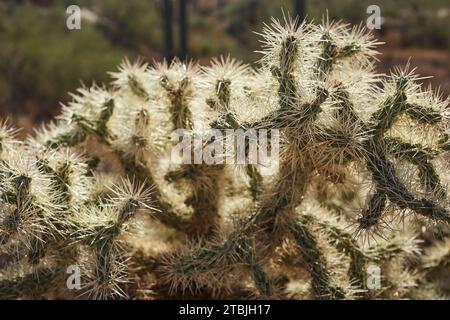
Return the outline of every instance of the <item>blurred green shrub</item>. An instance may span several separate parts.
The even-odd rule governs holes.
[[[92,81],[101,82],[107,79],[106,71],[121,61],[125,52],[114,48],[94,26],[88,23],[82,23],[82,30],[67,30],[66,25],[65,7],[56,6],[48,8],[41,8],[30,5],[8,6],[0,3],[0,32],[2,36],[0,56],[0,110],[15,114],[33,111],[37,114],[30,114],[38,120],[44,119],[53,114],[63,96],[62,92],[67,92],[78,86],[80,81]],[[24,110],[31,100],[33,105],[32,110]]]
[[[114,45],[118,45],[128,49],[139,51],[143,45],[149,48],[162,48],[162,26],[161,15],[158,1],[125,0],[103,0],[101,1],[96,1],[92,7],[93,11],[100,15],[99,27]]]

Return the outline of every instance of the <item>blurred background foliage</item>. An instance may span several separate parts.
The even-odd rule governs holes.
[[[161,60],[164,56],[164,0],[1,0],[0,5],[0,113],[10,118],[28,131],[36,122],[45,121],[59,112],[59,102],[66,102],[70,97],[67,92],[73,91],[83,83],[90,84],[94,81],[100,84],[108,80],[107,71],[113,71],[126,55],[131,61],[140,57],[146,61]],[[430,81],[437,86],[441,86],[445,94],[450,94],[450,0],[303,0],[307,17],[319,22],[327,11],[330,18],[340,19],[357,24],[367,20],[366,8],[372,4],[380,5],[383,22],[381,30],[377,31],[377,37],[386,43],[381,49],[383,54],[379,68],[380,72],[387,72],[393,65],[405,63],[412,56],[411,64],[419,66],[418,73],[436,76]],[[206,64],[211,57],[228,54],[247,62],[258,60],[259,38],[253,31],[260,31],[264,22],[268,22],[271,16],[282,17],[282,9],[287,13],[295,12],[294,0],[186,0],[188,16],[188,57]],[[66,8],[74,3],[82,8],[81,30],[67,30],[66,25]],[[173,0],[173,30],[174,55],[179,53],[178,0]]]

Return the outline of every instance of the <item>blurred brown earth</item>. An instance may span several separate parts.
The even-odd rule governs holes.
[[[450,96],[450,51],[431,49],[407,48],[401,48],[400,44],[402,39],[402,32],[391,31],[382,37],[379,37],[380,41],[386,42],[379,49],[381,53],[379,57],[378,70],[382,73],[388,73],[393,67],[405,65],[410,60],[410,65],[417,68],[417,73],[423,76],[432,76],[432,78],[424,80],[424,85],[430,83],[435,90],[440,89],[445,97]]]

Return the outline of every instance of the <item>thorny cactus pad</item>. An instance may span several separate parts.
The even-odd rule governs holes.
[[[241,63],[229,57],[212,60],[211,65],[202,67],[193,62],[186,64],[177,60],[152,66],[139,62],[132,64],[127,61],[115,72],[111,86],[81,88],[57,118],[24,141],[16,139],[16,131],[3,122],[0,127],[0,191],[1,195],[0,244],[1,251],[0,298],[128,298],[151,299],[174,297],[359,299],[364,298],[449,298],[450,290],[443,280],[448,279],[450,264],[450,232],[448,151],[450,143],[448,100],[419,84],[422,79],[408,66],[396,69],[389,76],[376,74],[374,70],[377,42],[363,29],[325,20],[321,25],[273,20],[262,31],[262,57],[256,67]],[[194,135],[210,129],[218,130],[277,129],[280,134],[280,155],[277,170],[268,175],[261,175],[261,165],[205,164],[175,164],[170,156],[176,142],[170,139],[175,129],[187,129]],[[80,269],[80,287],[74,290],[67,285],[67,271],[72,265]],[[381,276],[378,287],[368,286],[372,266],[379,269]],[[208,140],[205,145],[223,142]]]

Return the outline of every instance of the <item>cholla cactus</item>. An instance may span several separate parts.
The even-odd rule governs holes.
[[[112,86],[80,89],[56,120],[25,141],[16,140],[14,130],[3,123],[0,128],[1,227],[0,243],[6,262],[0,273],[0,297],[97,298],[234,297],[341,299],[370,298],[446,298],[450,290],[443,286],[449,267],[449,199],[447,194],[449,135],[448,100],[419,85],[421,78],[408,66],[394,70],[390,76],[374,74],[373,67],[377,43],[363,28],[325,21],[321,25],[273,20],[262,30],[263,50],[259,68],[254,69],[228,57],[215,60],[207,67],[177,61],[149,66],[140,62],[132,64],[127,61],[113,74]],[[269,176],[262,177],[258,164],[171,164],[170,157],[174,144],[169,138],[174,129],[185,129],[193,137],[209,130],[279,129],[281,139],[278,171]],[[68,288],[66,269],[77,266],[81,273],[80,288]],[[201,147],[223,142],[209,139]]]

